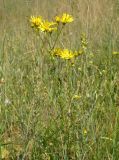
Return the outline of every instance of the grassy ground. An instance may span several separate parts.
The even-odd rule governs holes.
[[[119,55],[112,55],[113,51],[119,51],[119,0],[62,0],[58,1],[54,0],[31,0],[27,1],[21,0],[0,0],[0,155],[1,159],[10,160],[98,160],[119,160],[119,70]],[[42,42],[36,34],[31,30],[28,20],[31,15],[40,15],[46,18],[50,19],[57,14],[65,12],[72,14],[74,18],[74,22],[67,25],[61,35],[57,45],[71,49],[79,49],[81,41],[81,33],[86,33],[88,41],[88,49],[86,53],[76,59],[72,67],[70,62],[65,60],[53,59],[45,49],[48,43],[44,43],[42,51]]]

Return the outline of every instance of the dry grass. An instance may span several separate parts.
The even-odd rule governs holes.
[[[118,70],[119,66],[119,55],[112,55],[112,51],[119,51],[119,32],[118,28],[119,24],[119,0],[62,0],[58,1],[54,0],[31,0],[27,1],[19,0],[0,0],[0,80],[0,138],[1,158],[11,160],[19,159],[25,160],[29,159],[38,160],[111,160],[118,160],[119,154],[119,129],[118,125],[119,121],[119,74]],[[45,18],[51,19],[54,15],[67,12],[74,16],[75,21],[65,29],[59,41],[60,45],[65,46],[71,49],[79,48],[80,44],[81,33],[85,32],[88,38],[89,45],[87,55],[77,60],[74,67],[62,61],[52,61],[47,52],[41,53],[41,42],[38,37],[34,34],[29,26],[28,20],[31,15],[41,15]],[[79,95],[81,99],[73,99],[73,95]]]

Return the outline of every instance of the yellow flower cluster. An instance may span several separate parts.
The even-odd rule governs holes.
[[[51,33],[53,31],[57,30],[57,27],[55,25],[57,24],[55,22],[43,21],[39,27],[38,28],[43,32],[50,32]]]
[[[55,20],[50,22],[51,21],[44,20],[41,16],[35,17],[36,16],[31,16],[30,20],[31,26],[32,27],[38,31],[49,33],[53,33],[51,32],[58,30],[56,38],[54,41],[53,45],[51,45],[49,41],[48,45],[49,43],[49,47],[48,51],[54,56],[56,56],[66,60],[70,60],[77,57],[78,56],[84,53],[85,53],[85,52],[87,48],[87,40],[85,34],[82,34],[81,39],[81,49],[78,51],[74,51],[66,49],[56,48],[55,49],[56,43],[58,40],[58,39],[63,27],[59,27],[62,26],[63,26],[67,23],[69,23],[73,22],[74,19],[73,19],[72,15],[66,14],[68,13],[63,13],[62,15],[58,16],[55,17]]]
[[[36,16],[31,16],[30,21],[32,29],[33,28],[37,30],[39,30],[43,32],[49,32],[51,33],[52,31],[56,31],[58,26],[59,21],[60,22],[64,24],[68,23],[73,21],[73,17],[70,15],[65,13],[61,16],[56,16],[55,18],[55,22],[51,22],[44,20],[41,16],[35,17]]]
[[[60,23],[58,22],[60,22],[64,24],[68,23],[73,22],[74,19],[73,18],[71,15],[65,13],[61,16],[56,16],[55,18],[56,22]]]
[[[79,51],[74,51],[74,52],[70,50],[66,49],[63,49],[57,48],[53,50],[53,56],[57,56],[63,59],[69,60],[78,56],[81,54],[83,53],[81,51],[77,52]]]
[[[32,27],[38,30],[41,30],[43,32],[51,32],[58,29],[57,28],[55,25],[58,25],[54,22],[51,22],[43,20],[43,18],[41,17],[37,17],[31,16],[30,20],[31,26]]]

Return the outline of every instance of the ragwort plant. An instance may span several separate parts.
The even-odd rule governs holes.
[[[65,13],[61,16],[56,16],[52,22],[45,20],[41,17],[36,17],[32,16],[30,19],[31,26],[35,32],[39,37],[42,43],[41,51],[46,57],[46,59],[49,59],[48,63],[51,63],[51,68],[49,68],[50,75],[50,80],[52,80],[52,87],[54,94],[51,96],[54,97],[56,101],[55,108],[55,115],[48,125],[42,135],[38,136],[37,144],[38,146],[37,150],[39,150],[39,154],[34,156],[37,156],[41,159],[68,159],[72,158],[76,159],[80,157],[79,151],[82,147],[83,143],[86,143],[87,135],[87,129],[81,125],[79,117],[81,116],[80,107],[81,96],[80,89],[79,73],[81,70],[84,78],[88,76],[86,72],[88,63],[83,63],[88,61],[91,55],[87,56],[87,39],[84,33],[81,35],[80,46],[78,50],[73,50],[64,48],[60,48],[59,44],[61,44],[59,40],[62,34],[64,29],[67,25],[69,23],[73,22],[74,18],[70,15]],[[68,98],[64,99],[63,94]],[[80,66],[78,66],[78,61],[80,61]]]

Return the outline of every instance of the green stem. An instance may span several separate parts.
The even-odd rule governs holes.
[[[57,35],[56,39],[55,39],[52,49],[51,47],[51,52],[53,50],[56,44],[61,33],[64,27],[64,26],[63,24],[58,34]]]

